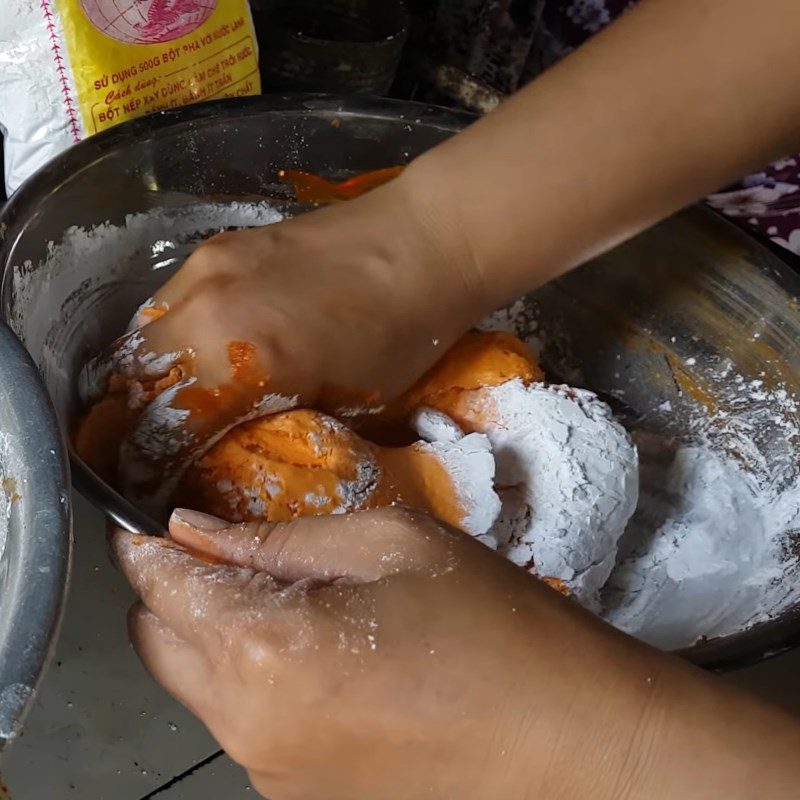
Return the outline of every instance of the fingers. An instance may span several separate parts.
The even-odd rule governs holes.
[[[186,374],[192,371],[193,349],[181,342],[174,342],[161,350],[153,340],[153,335],[163,328],[165,320],[157,320],[149,324],[147,333],[137,329],[124,335],[84,366],[79,376],[79,390],[82,401],[87,404],[94,402],[101,398],[109,388],[109,377],[118,376],[123,379],[142,381],[154,381],[168,376],[171,370],[181,367]]]
[[[228,431],[248,420],[289,410],[297,406],[298,398],[274,394],[252,395],[244,386],[241,392],[226,393],[224,401],[217,399],[222,396],[221,390],[207,390],[197,385],[195,377],[176,382],[146,406],[120,448],[119,473],[123,494],[152,516],[161,517],[187,468]]]
[[[123,495],[140,505],[145,512],[158,516],[169,498],[173,494],[182,475],[191,460],[198,455],[205,439],[211,436],[211,431],[195,430],[189,423],[190,412],[178,406],[181,392],[193,385],[196,379],[191,378],[179,381],[157,397],[145,407],[133,428],[121,445],[118,470]]]
[[[185,362],[195,348],[187,343],[185,332],[190,331],[193,339],[202,336],[203,328],[215,323],[216,313],[229,311],[217,299],[222,288],[243,271],[251,258],[251,240],[259,235],[258,231],[245,230],[234,233],[221,233],[199,246],[176,274],[136,311],[126,333],[86,367],[81,379],[81,387],[85,402],[93,399],[106,388],[105,380],[110,372],[132,378],[155,378],[166,374],[175,364]],[[193,302],[201,294],[211,299],[211,313],[207,304]],[[216,336],[217,343],[225,341],[224,337]]]
[[[166,378],[173,369],[180,368],[183,376],[189,378],[196,374],[196,347],[199,343],[207,351],[205,331],[213,320],[213,315],[206,314],[209,318],[204,326],[202,302],[199,309],[185,303],[174,308],[167,303],[153,299],[144,304],[136,313],[127,332],[85,365],[79,378],[79,391],[84,402],[89,403],[99,399],[107,390],[109,377],[131,381],[151,382]],[[222,362],[219,374],[204,377],[224,380],[227,376],[227,363]]]
[[[112,552],[121,569],[146,607],[181,638],[210,652],[229,645],[241,631],[240,623],[247,610],[254,607],[260,608],[263,614],[259,621],[263,634],[268,635],[273,621],[277,627],[285,621],[282,613],[290,604],[279,583],[269,576],[238,567],[208,563],[193,556],[177,544],[166,540],[118,531],[112,539]]]
[[[182,509],[176,510],[170,521],[170,534],[175,541],[220,560],[268,573],[282,581],[313,579],[329,582],[334,581],[367,582],[404,571],[435,568],[449,548],[441,546],[454,536],[425,513],[403,508],[387,508],[359,513],[301,518],[285,523],[260,522],[230,525],[214,517]]]
[[[211,680],[211,668],[208,660],[202,651],[179,636],[141,602],[133,606],[128,615],[129,636],[136,651],[149,673],[173,696],[196,714],[202,715],[204,709],[199,707]]]
[[[297,397],[273,393],[269,375],[256,346],[245,342],[229,341],[230,331],[225,320],[216,320],[200,297],[148,324],[145,330],[122,338],[114,351],[89,364],[82,375],[82,393],[88,401],[107,391],[109,373],[120,383],[116,391],[126,395],[133,422],[120,450],[119,473],[123,494],[153,516],[161,515],[188,465],[202,455],[209,446],[233,427],[249,419],[290,409],[297,405]],[[192,348],[182,338],[188,335],[192,336]]]

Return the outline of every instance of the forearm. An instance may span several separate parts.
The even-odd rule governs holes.
[[[521,294],[623,240],[692,201],[800,145],[800,56],[797,49],[800,15],[796,0],[646,0],[639,6],[465,132],[415,161],[404,177],[423,224],[446,242],[440,245],[475,273],[481,312]]]
[[[667,679],[662,698],[663,715],[648,730],[648,720],[644,719],[638,746],[632,753],[632,762],[642,765],[637,780],[633,781],[630,797],[645,800],[671,800],[678,797],[729,800],[757,800],[768,797],[791,797],[800,783],[800,722],[783,712],[729,687],[711,676],[702,675],[687,667]]]
[[[538,713],[529,713],[530,724],[511,760],[515,770],[506,763],[503,775],[511,773],[513,782],[495,795],[522,798],[555,797],[603,800],[756,800],[793,797],[800,782],[800,720],[731,687],[717,678],[670,656],[647,649],[630,639],[622,648],[608,633],[600,641],[590,642],[580,650],[597,668],[570,681],[574,689],[561,710],[561,718],[549,719]],[[543,687],[535,686],[531,708],[541,702],[535,693]],[[566,658],[563,670],[568,674],[572,660]],[[572,630],[570,642],[578,641]]]

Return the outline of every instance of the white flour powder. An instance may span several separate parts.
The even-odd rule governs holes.
[[[514,562],[541,575],[563,580],[572,594],[590,607],[597,608],[598,592],[607,579],[615,561],[617,543],[636,506],[638,485],[637,454],[628,434],[613,418],[609,407],[585,390],[539,384],[527,386],[519,378],[494,387],[462,392],[458,414],[487,435],[497,467],[495,482],[503,500],[503,511],[493,531],[500,552]],[[431,417],[422,417],[432,429]]]
[[[6,489],[8,477],[4,471],[3,440],[2,434],[0,434],[0,562],[1,564],[8,534],[10,509],[10,503]]]
[[[719,407],[712,412],[698,402],[681,415],[686,422],[674,440],[641,431],[633,432],[640,456],[640,495],[637,510],[619,544],[619,558],[601,595],[601,614],[616,626],[664,649],[689,647],[701,638],[714,638],[736,633],[779,614],[798,601],[800,508],[800,432],[797,399],[781,384],[768,389],[762,380],[744,378],[724,357],[710,360],[706,354],[700,374],[713,384]],[[537,354],[546,339],[552,353],[569,353],[569,331],[540,330],[534,306],[521,301],[489,318],[483,327],[517,332]],[[560,373],[581,384],[580,365],[570,362],[557,364]],[[668,416],[676,413],[671,401],[655,401],[657,413]],[[685,360],[687,369],[696,369],[701,359],[693,354]]]
[[[800,518],[797,486],[783,495],[763,488],[732,461],[702,446],[682,445],[671,451],[661,444],[639,436],[643,490],[640,505],[620,545],[620,558],[604,594],[606,618],[618,627],[662,648],[678,648],[715,632],[735,630],[768,600],[777,605],[796,596],[793,581],[787,579],[785,565],[781,564],[780,535],[797,528]]]

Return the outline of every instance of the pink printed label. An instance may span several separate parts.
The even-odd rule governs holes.
[[[89,20],[101,31],[114,39],[130,44],[152,44],[170,41],[192,32],[208,19],[216,6],[217,0],[81,0],[82,7]]]

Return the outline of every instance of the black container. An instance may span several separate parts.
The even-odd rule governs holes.
[[[408,32],[409,17],[401,0],[268,0],[254,3],[254,14],[260,42],[262,83],[265,90],[293,90],[358,94],[384,94],[391,88]]]

